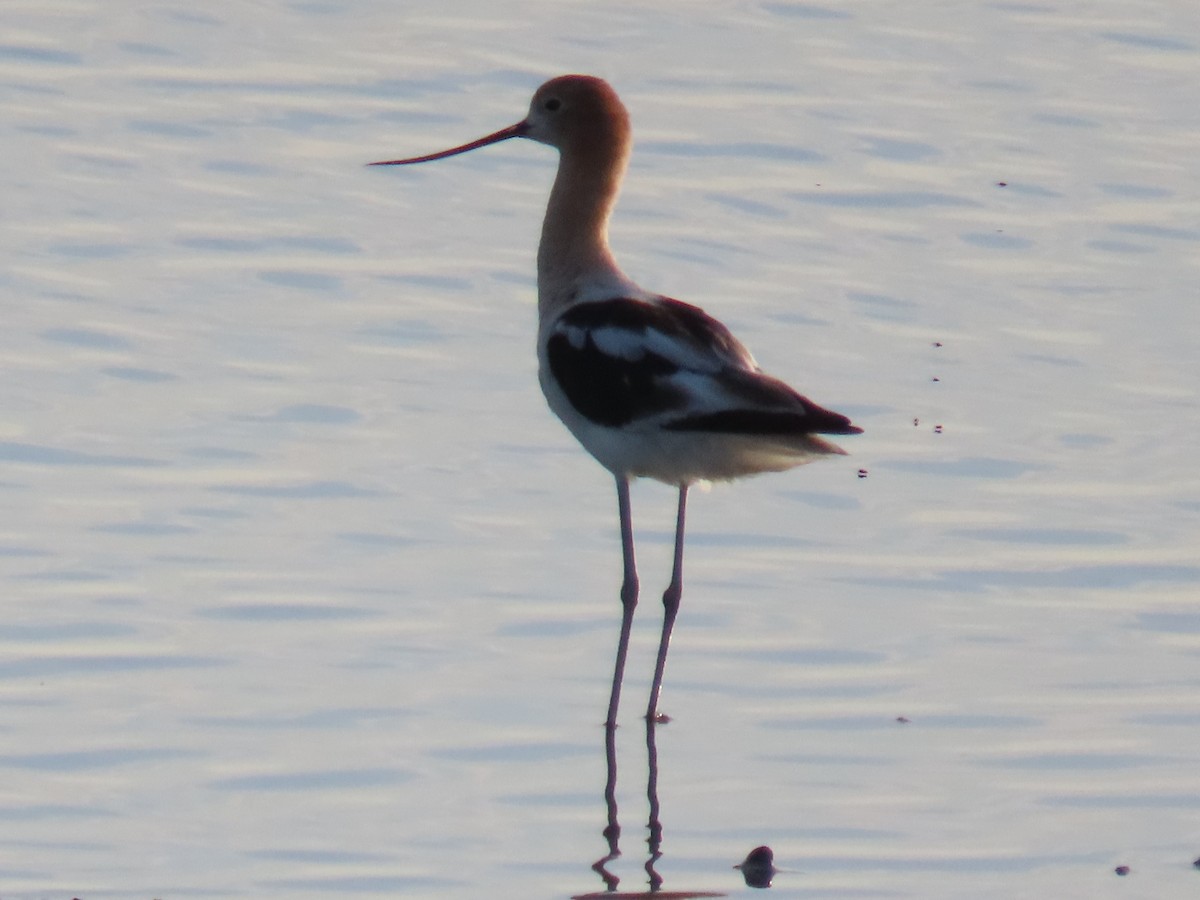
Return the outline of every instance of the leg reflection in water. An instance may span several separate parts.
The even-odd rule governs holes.
[[[647,762],[647,797],[649,805],[648,834],[648,855],[644,867],[648,877],[648,891],[630,893],[617,891],[621,879],[608,868],[621,854],[619,847],[621,831],[616,797],[617,771],[616,728],[612,723],[607,724],[605,730],[605,744],[607,775],[604,794],[608,820],[602,833],[607,843],[607,853],[593,864],[592,868],[604,881],[606,891],[577,895],[572,900],[629,900],[652,897],[656,900],[686,900],[727,896],[720,892],[688,890],[678,891],[662,891],[663,879],[656,870],[656,863],[661,858],[664,832],[660,815],[661,808],[658,793],[658,757],[656,741],[656,729],[661,724],[657,717],[650,716],[645,719]]]

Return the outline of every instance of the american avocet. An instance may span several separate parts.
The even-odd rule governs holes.
[[[861,433],[846,417],[821,407],[760,370],[748,350],[719,322],[697,307],[642,289],[620,270],[608,246],[608,223],[630,155],[631,129],[627,111],[610,85],[594,76],[567,75],[545,82],[534,94],[526,119],[467,144],[423,156],[380,162],[371,165],[403,165],[440,159],[513,138],[528,138],[560,151],[559,167],[549,199],[538,252],[539,380],[551,410],[616,480],[624,567],[621,595],[623,615],[607,719],[608,727],[615,726],[626,654],[638,590],[628,488],[632,477],[647,476],[678,488],[673,571],[663,598],[664,620],[646,716],[654,721],[671,634],[681,599],[685,512],[689,485],[701,480],[723,480],[770,471],[781,471],[843,450],[818,435]]]

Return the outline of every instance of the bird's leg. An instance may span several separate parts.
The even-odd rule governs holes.
[[[688,484],[680,484],[675,537],[674,556],[672,579],[663,595],[664,617],[663,626],[647,712],[647,718],[653,719],[658,716],[658,703],[673,626],[679,609],[683,588],[682,576],[686,505]]]
[[[606,725],[609,730],[616,728],[619,702],[625,664],[634,612],[638,599],[638,579],[636,568],[631,517],[629,478],[623,474],[616,476],[624,572],[620,596],[623,609],[620,634],[616,657]]]

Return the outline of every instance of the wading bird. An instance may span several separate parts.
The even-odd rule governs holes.
[[[551,409],[582,444],[616,479],[624,569],[621,595],[623,614],[606,725],[615,727],[625,660],[638,590],[629,496],[630,479],[647,476],[678,488],[673,572],[663,597],[664,620],[646,716],[655,719],[672,629],[680,605],[686,504],[689,485],[702,480],[722,480],[790,468],[843,450],[819,435],[861,433],[846,417],[817,405],[781,381],[761,372],[748,350],[719,322],[697,307],[641,288],[622,272],[608,247],[608,224],[630,156],[631,131],[628,113],[609,83],[594,77],[570,74],[547,81],[536,91],[524,120],[467,144],[423,156],[379,162],[371,165],[404,165],[440,159],[513,138],[526,138],[558,149],[561,158],[549,200],[537,255],[539,381]]]

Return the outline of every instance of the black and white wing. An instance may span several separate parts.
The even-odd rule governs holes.
[[[860,432],[847,418],[816,405],[780,381],[762,373],[747,350],[724,325],[695,306],[665,297],[652,301],[618,298],[579,304],[568,309],[554,323],[546,345],[549,368],[569,402],[582,415],[596,424],[615,428],[652,423],[667,430],[766,435],[847,434]]]

